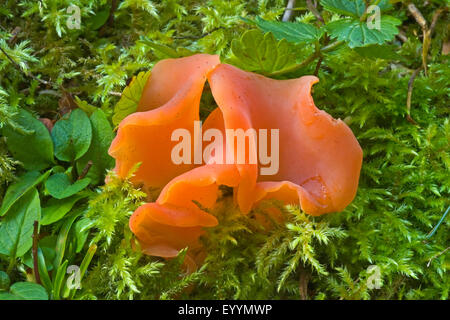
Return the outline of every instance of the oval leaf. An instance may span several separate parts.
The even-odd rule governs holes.
[[[77,165],[77,170],[80,175],[89,161],[92,160],[92,165],[87,173],[86,177],[91,179],[91,183],[95,185],[101,182],[104,178],[106,171],[114,166],[114,159],[107,153],[114,136],[112,128],[110,124],[102,110],[98,109],[91,115],[90,119],[92,127],[92,141],[89,149],[83,157],[78,160]]]
[[[11,286],[10,290],[11,294],[23,300],[48,300],[48,295],[44,287],[38,284],[29,282],[16,282]]]
[[[55,147],[55,156],[60,160],[70,162],[77,160],[86,153],[90,145],[92,137],[92,128],[88,117],[85,112],[80,109],[76,109],[71,112],[69,117],[63,118],[56,122],[52,131],[52,136]]]
[[[39,221],[41,213],[40,202],[39,196],[37,191],[34,187],[18,200],[11,208],[8,215],[2,220],[2,224],[0,226],[0,253],[14,258],[22,256],[32,247],[32,238],[34,221]]]
[[[57,199],[63,199],[71,196],[77,193],[82,190],[89,185],[91,179],[86,178],[79,180],[72,184],[68,176],[64,173],[58,173],[53,175],[46,181],[45,186],[50,195]]]
[[[53,143],[48,129],[30,113],[22,109],[12,116],[12,120],[26,130],[21,130],[7,125],[3,129],[3,134],[7,139],[7,146],[14,158],[20,161],[26,170],[42,170],[47,168],[54,163],[53,152]]]
[[[10,186],[7,190],[2,203],[0,210],[0,217],[6,214],[13,204],[17,202],[24,194],[47,178],[50,174],[50,170],[45,173],[41,175],[38,171],[33,171],[25,173],[18,181]]]

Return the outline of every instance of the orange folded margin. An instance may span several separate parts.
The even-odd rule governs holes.
[[[146,189],[163,188],[155,202],[145,204],[136,210],[130,220],[130,227],[139,241],[144,252],[150,255],[173,258],[183,248],[195,249],[200,247],[199,238],[204,232],[203,228],[217,226],[217,219],[208,212],[213,209],[219,194],[219,186],[224,185],[234,188],[236,202],[244,214],[248,212],[262,200],[274,198],[289,204],[299,204],[302,210],[312,215],[341,211],[352,201],[356,194],[362,161],[362,151],[350,128],[343,121],[333,119],[329,114],[316,108],[311,95],[311,88],[318,80],[315,76],[309,76],[288,80],[275,80],[220,63],[217,56],[202,54],[184,58],[163,60],[156,64],[139,103],[138,112],[130,115],[120,123],[118,134],[110,148],[110,155],[116,159],[116,173],[124,178],[137,162],[142,163],[133,179],[134,183],[143,185]],[[267,164],[255,163],[238,163],[235,157],[232,163],[222,164],[211,161],[199,166],[191,164],[174,164],[171,160],[171,151],[178,141],[170,141],[173,130],[183,128],[194,134],[194,121],[199,120],[199,104],[206,77],[218,107],[210,115],[204,123],[203,129],[214,128],[225,134],[226,129],[239,129],[272,132],[278,129],[278,143],[270,134],[266,144],[277,147],[269,151],[278,154],[277,170],[268,175]],[[253,156],[259,159],[260,147],[247,143],[245,147],[246,161]],[[236,150],[237,146],[234,139],[224,139],[224,157],[228,150]]]

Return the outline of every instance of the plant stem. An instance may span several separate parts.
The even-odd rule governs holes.
[[[36,283],[41,284],[40,274],[39,273],[38,254],[38,221],[34,221],[34,229],[32,237],[33,239],[32,247],[33,263],[33,269],[36,282]]]
[[[308,8],[311,12],[316,18],[317,20],[323,24],[324,24],[324,20],[323,18],[315,6],[313,5],[312,0],[307,0],[306,3]]]
[[[35,80],[45,85],[51,85],[51,83],[47,81],[41,79],[37,77],[30,73],[25,72],[9,55],[1,46],[0,49],[0,50],[7,58],[13,65],[18,71],[22,72],[25,76],[30,77]]]
[[[406,117],[409,122],[415,125],[417,124],[415,120],[411,117],[410,113],[412,96],[413,87],[414,81],[417,76],[422,68],[422,66],[420,67],[414,71],[408,83],[407,103],[406,104],[407,111],[407,115]]]
[[[292,15],[296,0],[289,0],[283,16],[282,19],[282,21],[289,21]]]

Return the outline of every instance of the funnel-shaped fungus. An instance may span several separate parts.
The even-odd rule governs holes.
[[[187,247],[191,250],[201,247],[198,240],[204,228],[217,225],[216,217],[205,211],[214,208],[219,192],[219,186],[224,185],[234,188],[236,202],[243,213],[247,213],[262,200],[272,198],[280,200],[287,204],[299,204],[302,210],[311,215],[316,215],[343,210],[355,198],[362,161],[362,151],[350,128],[343,122],[316,108],[310,93],[312,85],[319,80],[312,75],[290,80],[276,80],[242,70],[226,64],[220,64],[218,57],[202,54],[186,58],[163,60],[155,66],[139,103],[138,112],[130,115],[120,123],[118,135],[111,145],[110,153],[116,160],[116,172],[124,178],[134,164],[142,162],[133,181],[149,188],[163,188],[155,202],[145,204],[136,210],[130,220],[130,228],[138,239],[144,252],[151,255],[166,257],[175,257],[180,249]],[[199,103],[206,76],[218,107],[209,116],[202,127],[203,131],[213,129],[225,138],[211,154],[208,145],[202,146],[204,163],[200,164],[174,164],[171,158],[171,151],[178,142],[171,139],[172,131],[183,127],[193,134],[200,135],[195,129],[194,121],[199,119]],[[231,129],[250,134],[240,147],[245,149],[244,162],[239,160],[239,147],[236,136],[228,135]],[[251,162],[251,159],[267,158],[270,154],[276,163],[272,169],[266,161]],[[251,132],[263,132],[258,143],[253,143]],[[269,146],[268,151],[261,150],[261,140]],[[194,155],[196,147],[192,140],[190,153]]]

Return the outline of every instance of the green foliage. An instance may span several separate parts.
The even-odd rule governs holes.
[[[92,128],[88,116],[80,109],[75,109],[68,117],[64,117],[56,122],[51,133],[55,149],[55,156],[62,161],[72,162],[78,159],[86,153],[90,145],[92,137]]]
[[[14,259],[22,256],[32,247],[32,238],[34,221],[39,221],[41,213],[40,206],[39,196],[36,189],[31,189],[13,205],[3,220],[0,226],[0,254],[6,255]]]
[[[249,30],[243,34],[241,38],[233,40],[231,47],[232,55],[229,60],[230,63],[247,70],[262,73],[264,74],[282,70],[287,67],[292,66],[295,60],[292,49],[285,40],[277,41],[274,37],[272,33],[263,34],[257,30]]]
[[[279,22],[267,21],[259,17],[256,17],[255,23],[262,31],[267,32],[272,32],[277,39],[285,39],[290,42],[297,43],[312,43],[319,40],[323,34],[323,30],[316,27],[310,24],[299,22],[294,23],[290,22]]]
[[[380,29],[373,28],[369,28],[366,21],[361,21],[358,19],[351,19],[351,18],[334,21],[329,23],[326,27],[331,36],[336,38],[339,40],[347,42],[350,48],[366,46],[372,44],[381,44],[394,39],[394,36],[398,33],[397,24],[398,26],[402,21],[392,17],[383,15],[380,20]]]
[[[11,185],[4,196],[0,210],[0,216],[4,216],[18,200],[22,197],[29,191],[48,177],[51,171],[48,171],[42,175],[37,171],[30,171],[21,176],[17,182]]]
[[[77,170],[80,176],[83,171],[91,160],[92,164],[86,176],[90,180],[92,184],[96,185],[99,184],[104,177],[106,170],[111,169],[114,165],[114,160],[109,156],[107,152],[114,136],[112,128],[110,123],[103,112],[99,109],[94,111],[90,117],[90,121],[92,126],[92,141],[87,151],[77,162]]]
[[[43,287],[39,285],[34,283],[24,282],[15,282],[10,288],[10,293],[4,293],[0,292],[0,300],[48,300],[48,296],[47,293]]]
[[[13,127],[9,125],[3,128],[3,134],[6,138],[8,148],[14,158],[21,162],[26,170],[41,170],[49,167],[54,162],[53,157],[53,146],[50,135],[46,127],[31,114],[22,109],[11,119],[21,127]]]
[[[90,182],[90,178],[85,178],[72,182],[68,176],[64,173],[55,173],[46,181],[45,186],[50,195],[57,199],[63,199],[72,196],[85,188]]]
[[[139,101],[141,95],[145,85],[151,74],[148,70],[147,72],[141,72],[135,77],[133,77],[130,83],[123,91],[119,102],[115,105],[114,110],[114,115],[112,119],[114,125],[116,126],[128,115],[136,111]]]

